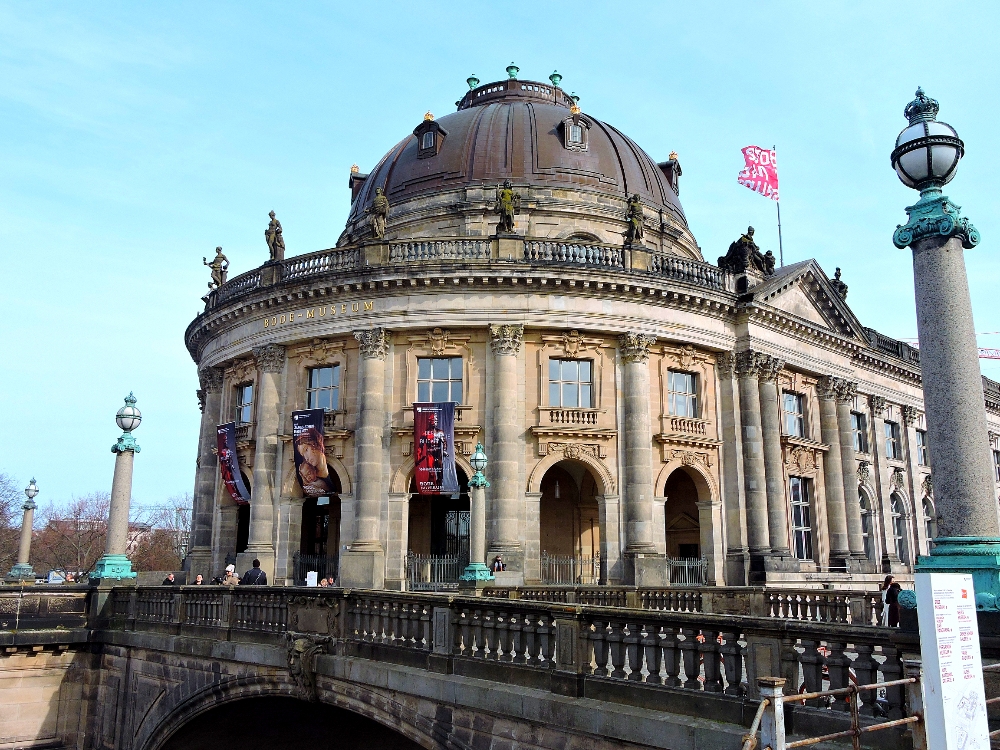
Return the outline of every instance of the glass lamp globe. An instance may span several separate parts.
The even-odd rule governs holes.
[[[32,478],[28,486],[24,491],[29,501],[33,499],[38,494],[39,490],[37,486],[34,478]]]
[[[124,432],[129,433],[138,427],[141,421],[141,412],[135,407],[136,399],[131,392],[125,399],[125,406],[120,409],[116,415],[116,421],[118,425]]]
[[[919,190],[943,186],[953,179],[959,161],[964,154],[964,145],[954,128],[947,124],[936,120],[939,105],[937,101],[926,96],[922,89],[918,87],[915,99],[906,106],[904,113],[910,124],[901,131],[896,140],[896,146],[891,155],[891,162],[901,182],[908,187]]]
[[[470,460],[470,464],[475,471],[481,473],[485,468],[487,464],[487,457],[484,451],[482,444],[478,443],[475,451]]]

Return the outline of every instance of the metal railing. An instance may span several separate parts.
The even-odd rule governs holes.
[[[542,582],[546,584],[571,584],[594,585],[600,582],[600,555],[588,556],[571,556],[549,555],[543,551],[540,560],[540,577]]]
[[[457,555],[446,555],[440,556],[409,553],[406,559],[408,589],[412,591],[435,591],[453,589],[457,589],[459,577],[467,565],[467,560],[463,561],[462,557]]]
[[[293,557],[294,573],[296,583],[305,583],[307,572],[316,571],[318,579],[329,578],[336,580],[339,574],[337,555],[313,555],[296,552]]]
[[[708,563],[706,558],[666,558],[669,583],[673,585],[684,586],[704,586],[707,582]]]

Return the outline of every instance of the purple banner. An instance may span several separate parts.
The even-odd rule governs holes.
[[[443,402],[439,403],[414,403],[414,440],[415,478],[419,494],[426,495],[442,494],[451,495],[460,491],[455,464],[454,431],[454,402]]]
[[[217,426],[217,447],[220,469],[224,483],[228,492],[238,504],[250,504],[250,492],[245,483],[239,468],[236,446],[236,422],[232,422]]]

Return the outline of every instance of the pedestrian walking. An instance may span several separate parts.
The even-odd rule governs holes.
[[[266,574],[260,567],[260,562],[257,558],[252,561],[253,567],[245,573],[243,577],[240,581],[240,585],[267,585],[267,578]]]

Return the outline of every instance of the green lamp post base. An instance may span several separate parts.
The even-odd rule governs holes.
[[[105,554],[96,564],[94,570],[90,577],[91,580],[97,580],[102,581],[106,579],[132,579],[137,577],[136,573],[132,571],[131,562],[125,555],[109,555]]]
[[[477,582],[484,581],[490,581],[494,580],[494,576],[488,566],[483,563],[476,562],[468,564],[460,578],[461,581]]]
[[[940,537],[935,539],[931,555],[918,557],[916,572],[953,573],[966,573],[972,575],[976,596],[976,608],[981,611],[1000,611],[1000,537]]]
[[[12,582],[30,581],[33,583],[36,577],[31,565],[26,563],[16,563],[6,577],[7,581]]]

